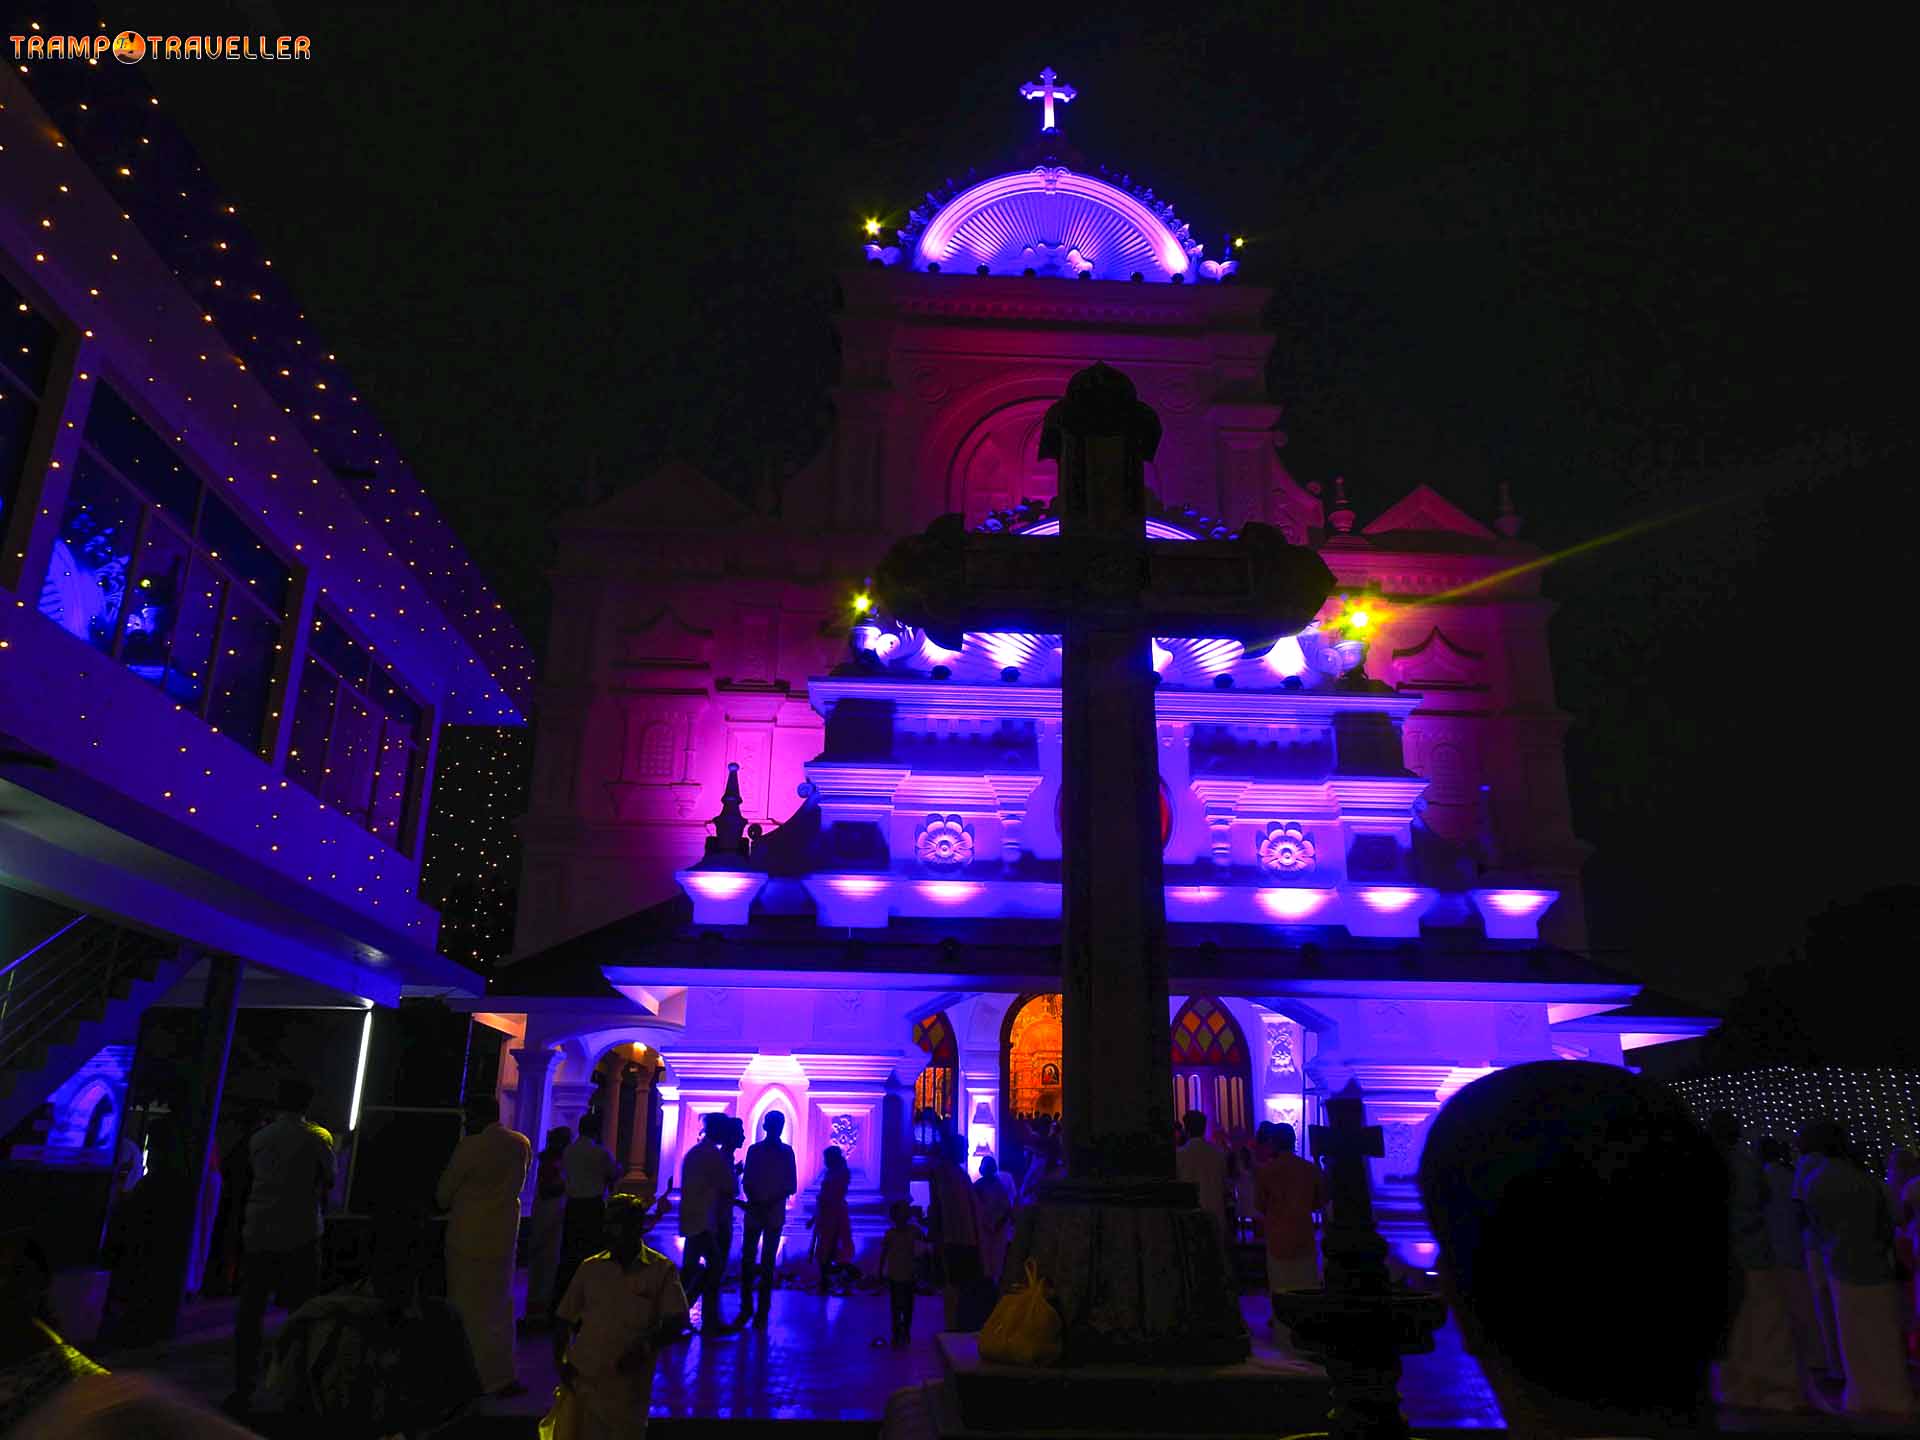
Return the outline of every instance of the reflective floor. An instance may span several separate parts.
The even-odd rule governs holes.
[[[881,1293],[825,1297],[802,1289],[775,1293],[769,1328],[710,1338],[693,1336],[663,1354],[655,1382],[653,1414],[663,1418],[879,1421],[890,1393],[940,1376],[940,1361],[932,1339],[942,1316],[938,1297],[921,1297],[916,1308],[914,1338],[904,1350],[871,1343],[887,1331],[888,1303]],[[165,1347],[102,1358],[114,1369],[157,1371],[209,1403],[218,1403],[231,1388],[231,1299],[190,1301],[180,1339]],[[1476,1366],[1461,1350],[1449,1325],[1433,1354],[1408,1359],[1401,1389],[1408,1418],[1419,1426],[1473,1428],[1501,1425],[1498,1409]],[[548,1407],[555,1382],[547,1334],[523,1334],[516,1351],[525,1397],[479,1402],[485,1412],[537,1417]],[[1251,1297],[1244,1304],[1258,1359],[1291,1359],[1268,1338],[1265,1300]],[[74,1334],[90,1329],[82,1318],[90,1285],[73,1285]],[[273,1311],[267,1326],[273,1334],[285,1317]]]

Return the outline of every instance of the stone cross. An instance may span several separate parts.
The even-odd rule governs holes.
[[[1258,647],[1306,626],[1333,587],[1333,578],[1314,551],[1292,546],[1267,525],[1248,524],[1236,541],[1149,541],[1143,468],[1157,448],[1161,424],[1123,374],[1099,363],[1076,375],[1044,421],[1039,458],[1058,460],[1060,532],[1055,539],[966,532],[959,516],[945,516],[920,537],[897,544],[874,575],[876,595],[893,617],[942,633],[1002,629],[1062,634],[1063,822],[1063,1112],[1069,1176],[1076,1181],[1165,1182],[1173,1174],[1169,1016],[1152,636],[1183,635],[1238,638]]]
[[[1214,1219],[1199,1210],[1193,1187],[1174,1182],[1169,1010],[1152,637],[1162,635],[1240,638],[1254,649],[1305,627],[1334,586],[1318,555],[1258,523],[1228,541],[1149,541],[1144,470],[1161,437],[1159,420],[1123,374],[1097,363],[1075,375],[1044,421],[1039,455],[1058,462],[1060,530],[1053,538],[969,532],[956,514],[893,547],[874,575],[876,596],[887,612],[956,650],[965,631],[1007,629],[1062,634],[1063,829],[1066,840],[1062,869],[1063,1115],[1068,1177],[1046,1186],[1019,1222],[1005,1273],[1017,1276],[1031,1259],[1054,1291],[1067,1364],[1230,1364],[1246,1357],[1250,1347]]]
[[[1328,1372],[1334,1403],[1327,1430],[1332,1440],[1404,1440],[1409,1433],[1398,1404],[1402,1354],[1431,1350],[1435,1331],[1445,1318],[1440,1297],[1395,1287],[1386,1263],[1388,1248],[1374,1223],[1369,1159],[1384,1156],[1383,1130],[1365,1123],[1364,1096],[1352,1081],[1325,1104],[1330,1124],[1310,1127],[1313,1154],[1326,1167],[1329,1196],[1323,1242],[1326,1276],[1323,1290],[1284,1292],[1273,1297],[1277,1315],[1291,1329],[1295,1347],[1320,1360]]]
[[[1043,101],[1043,134],[1052,132],[1056,130],[1055,108],[1056,101],[1064,105],[1076,98],[1077,92],[1074,87],[1056,84],[1057,78],[1056,72],[1049,67],[1041,70],[1038,82],[1029,82],[1023,85],[1020,92],[1023,98],[1031,100],[1038,98]]]

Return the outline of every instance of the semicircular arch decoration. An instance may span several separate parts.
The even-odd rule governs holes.
[[[1089,270],[1098,278],[1123,279],[1135,273],[1155,282],[1188,277],[1197,248],[1178,234],[1145,203],[1104,180],[1060,167],[1038,167],[984,179],[953,197],[927,222],[914,247],[913,268],[975,269],[983,265],[995,275],[1046,274],[1069,278]]]

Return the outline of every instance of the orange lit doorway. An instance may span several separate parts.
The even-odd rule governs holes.
[[[1062,1069],[1063,1059],[1062,997],[1059,993],[1024,994],[1009,1008],[1002,1035],[1001,1162],[1016,1174],[1024,1173],[1026,1142],[1034,1116],[1057,1117],[1063,1109]]]

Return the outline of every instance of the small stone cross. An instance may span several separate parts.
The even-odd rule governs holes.
[[[1077,91],[1072,86],[1057,84],[1057,74],[1051,67],[1041,70],[1038,82],[1029,82],[1023,85],[1020,92],[1022,97],[1031,100],[1037,98],[1043,100],[1043,134],[1056,131],[1055,107],[1056,101],[1064,105],[1076,98]]]

